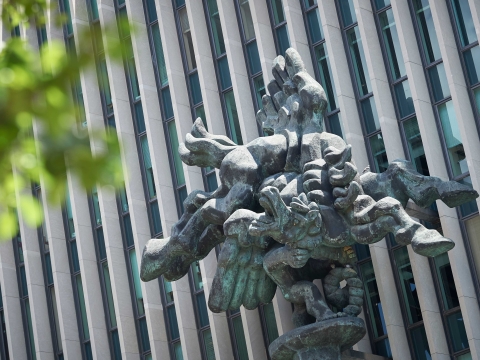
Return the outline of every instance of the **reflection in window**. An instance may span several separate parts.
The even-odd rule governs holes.
[[[154,181],[153,168],[152,162],[151,160],[147,137],[146,134],[140,138],[140,142],[142,154],[142,157],[146,174],[148,193],[150,200],[156,196],[156,189]]]
[[[454,12],[455,21],[458,31],[462,46],[466,46],[476,41],[477,37],[473,20],[471,12],[469,6],[468,1],[460,0],[451,0],[452,5]]]
[[[185,184],[185,178],[183,168],[183,164],[180,157],[178,149],[179,147],[179,143],[177,134],[176,125],[174,119],[168,123],[168,130],[171,147],[171,149],[175,170],[177,185],[178,186]]]
[[[428,64],[433,62],[441,58],[441,55],[435,29],[431,11],[429,3],[429,0],[413,0],[417,21],[420,31],[421,40],[423,45],[426,58]]]
[[[182,33],[183,35],[183,41],[184,49],[186,56],[188,66],[188,70],[192,70],[197,67],[195,57],[195,53],[194,51],[192,37],[190,28],[188,16],[186,8],[182,8],[179,12]]]
[[[356,22],[358,22],[357,21],[353,0],[339,0],[340,8],[343,22],[343,26],[346,27]]]
[[[394,89],[401,118],[403,118],[414,113],[415,110],[412,97],[408,80],[404,80],[404,81],[394,86]]]
[[[320,77],[320,83],[324,89],[326,93],[328,101],[328,111],[331,111],[337,108],[336,101],[336,94],[332,78],[328,56],[326,45],[327,44],[323,43],[315,47],[315,54]]]
[[[212,33],[213,40],[216,56],[218,56],[225,53],[225,47],[223,35],[218,8],[216,0],[208,0],[208,9],[210,17]]]
[[[403,122],[403,127],[411,161],[415,167],[418,172],[424,175],[429,175],[429,172],[422,140],[419,128],[417,119],[415,117]]]
[[[415,328],[411,331],[411,335],[414,347],[415,359],[420,360],[431,360],[431,356],[427,339],[424,326],[423,325]]]
[[[255,37],[254,27],[250,8],[249,0],[241,0],[240,3],[241,16],[243,27],[244,34],[245,38],[245,42]]]
[[[375,101],[373,95],[367,99],[361,102],[362,111],[366,129],[367,135],[380,129],[380,125],[376,108]]]
[[[443,62],[434,67],[429,69],[428,70],[435,101],[440,101],[444,99],[449,96],[450,96],[450,92],[448,83]]]
[[[388,167],[388,160],[383,139],[382,134],[380,133],[369,138],[370,142],[371,151],[373,158],[375,170],[373,171],[380,173],[386,171]]]
[[[234,142],[242,146],[243,142],[239,122],[233,91],[225,92],[225,104],[227,113],[227,117],[230,125],[231,137]]]
[[[398,34],[393,14],[393,10],[391,8],[384,12],[379,15],[380,23],[382,31],[383,38],[385,43],[386,51],[393,79],[395,80],[406,75],[406,71],[402,54],[399,41]]]
[[[358,26],[356,26],[346,32],[347,38],[352,59],[355,76],[360,96],[366,95],[372,91],[370,81],[369,75],[367,67],[363,48],[359,30]]]
[[[469,80],[471,85],[477,84],[480,80],[480,47],[478,45],[468,50],[463,53],[467,70]]]
[[[480,216],[477,216],[465,221],[466,230],[467,230],[468,239],[473,260],[474,260],[477,276],[480,276],[480,220]]]
[[[468,168],[461,136],[454,109],[453,103],[451,100],[438,106],[438,109],[446,146],[450,161],[451,168],[454,176],[457,176],[462,174],[468,172]]]

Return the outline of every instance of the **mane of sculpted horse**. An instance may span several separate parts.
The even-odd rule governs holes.
[[[351,147],[342,138],[324,131],[324,117],[327,101],[323,87],[308,74],[298,53],[290,47],[284,57],[278,55],[272,67],[274,78],[268,86],[269,95],[262,97],[263,109],[257,113],[257,119],[269,136],[258,138],[240,147],[226,137],[213,135],[207,132],[201,120],[197,119],[179,150],[182,159],[186,164],[203,167],[212,166],[219,169],[220,187],[211,193],[196,190],[190,193],[184,203],[185,213],[173,227],[169,238],[149,240],[144,250],[140,276],[145,282],[163,275],[169,282],[184,277],[193,261],[202,259],[217,245],[224,242],[218,260],[218,266],[207,304],[214,313],[240,308],[255,309],[259,304],[271,302],[278,285],[284,297],[294,305],[293,322],[297,328],[275,340],[268,349],[273,360],[302,359],[340,359],[340,353],[360,340],[365,334],[364,321],[356,317],[361,311],[363,300],[363,285],[353,267],[356,259],[351,246],[355,244],[372,244],[392,233],[398,244],[410,244],[415,252],[424,256],[435,256],[453,248],[455,244],[436,231],[427,229],[408,215],[405,208],[409,198],[424,209],[439,199],[452,208],[478,197],[476,191],[461,184],[419,174],[408,160],[394,160],[384,173],[378,174],[366,170],[360,175],[352,159]],[[325,298],[314,283],[315,279],[322,279]],[[344,279],[347,285],[341,289],[339,285]]]

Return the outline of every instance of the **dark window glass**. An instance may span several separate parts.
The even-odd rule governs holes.
[[[382,304],[380,298],[372,261],[368,261],[360,266],[360,272],[364,283],[365,297],[367,301],[368,313],[374,335],[374,339],[387,334],[387,330],[383,312]]]
[[[466,230],[467,230],[468,239],[470,246],[470,250],[475,264],[474,269],[475,267],[475,272],[477,276],[480,276],[480,241],[478,241],[479,236],[480,232],[480,216],[477,215],[465,221]]]
[[[386,6],[390,5],[391,1],[389,0],[375,0],[375,5],[377,10],[379,10]]]
[[[162,97],[165,114],[166,119],[169,119],[173,117],[174,115],[170,92],[169,88],[166,88],[162,90]]]
[[[211,331],[210,329],[209,329],[202,331],[204,344],[205,349],[206,357],[207,360],[213,360],[217,359],[215,357],[213,341]]]
[[[74,225],[73,216],[69,193],[67,190],[66,195],[66,197],[65,206],[67,218],[67,225],[70,239],[76,238],[75,237],[75,229]]]
[[[39,43],[39,46],[42,46],[48,42],[47,34],[45,25],[41,25],[37,30]]]
[[[411,335],[413,343],[414,351],[415,355],[415,359],[420,360],[431,360],[431,356],[425,330],[423,325],[412,330],[411,331]]]
[[[76,241],[72,241],[70,244],[71,250],[72,262],[73,268],[73,272],[77,272],[81,270],[80,269],[78,253]]]
[[[53,284],[53,276],[51,264],[51,258],[49,253],[47,254],[45,254],[45,264],[47,276],[47,285],[49,285]]]
[[[454,109],[453,103],[451,100],[438,106],[439,115],[441,122],[443,132],[452,170],[454,177],[462,174],[468,172],[468,166],[466,161],[464,149],[460,132]]]
[[[203,289],[203,284],[201,271],[199,261],[195,261],[191,266],[195,291],[198,291]]]
[[[89,333],[88,320],[86,310],[84,295],[83,286],[81,276],[80,274],[76,276],[76,282],[80,311],[82,320],[83,340],[87,340],[90,339]]]
[[[307,9],[315,5],[317,5],[318,1],[319,0],[304,0],[305,5],[305,9],[306,7]]]
[[[99,65],[100,71],[101,89],[107,111],[107,113],[109,113],[113,112],[113,106],[111,94],[107,69],[106,62],[104,58],[102,58]]]
[[[175,360],[183,360],[183,355],[182,351],[181,344],[180,342],[176,342],[175,344],[174,342],[173,349],[174,347]]]
[[[248,354],[245,337],[243,328],[243,324],[241,316],[237,316],[232,319],[232,321],[234,332],[235,339],[238,355],[239,360],[247,360],[249,359]]]
[[[392,353],[388,337],[384,339],[379,341],[375,343],[374,348],[375,346],[375,354],[389,358],[393,358]]]
[[[133,49],[131,47],[130,40],[126,41],[129,45],[126,45],[128,51],[127,54],[128,58],[127,59],[127,64],[129,80],[132,93],[133,99],[136,100],[140,98],[140,90],[139,88],[137,75],[135,66],[135,62],[133,53]]]
[[[171,282],[167,281],[164,279],[163,278],[164,287],[166,298],[167,304],[168,304],[174,301],[174,299],[172,287]]]
[[[27,322],[29,342],[30,353],[34,354],[36,353],[35,348],[35,343],[33,330],[31,312],[29,301],[29,299],[25,299],[25,310],[27,317]]]
[[[225,100],[225,104],[231,133],[232,140],[239,145],[243,144],[242,136],[240,128],[239,120],[234,97],[233,90],[228,91],[224,96]]]
[[[285,15],[284,12],[282,0],[271,0],[273,14],[274,20],[274,25],[278,25],[278,24],[283,22],[286,21]]]
[[[380,129],[380,126],[374,98],[373,96],[366,99],[361,102],[362,111],[365,125],[367,134],[374,132]]]
[[[220,56],[221,54],[225,53],[225,47],[223,35],[218,8],[216,0],[207,0],[209,14],[210,18],[212,34],[216,56]]]
[[[290,47],[290,41],[287,26],[286,24],[276,29],[277,39],[278,37],[278,43],[280,54],[285,54],[286,50]]]
[[[357,86],[361,97],[371,92],[371,85],[368,71],[367,67],[363,48],[362,43],[358,26],[355,27],[347,31],[346,35],[348,40],[349,48],[353,64]]]
[[[95,225],[101,225],[102,223],[101,215],[100,211],[98,195],[96,187],[92,190],[92,199],[94,214],[94,219]]]
[[[315,47],[315,54],[320,78],[320,82],[326,93],[328,101],[328,111],[331,111],[337,108],[336,101],[336,95],[331,73],[326,45],[327,44],[323,43]]]
[[[380,173],[386,171],[388,167],[388,160],[386,152],[382,134],[380,133],[369,138],[372,155],[374,163],[374,170]]]
[[[189,78],[192,96],[192,101],[194,105],[198,104],[198,103],[202,102],[202,95],[199,81],[199,77],[197,72],[196,72],[190,75],[189,74]]]
[[[258,108],[262,108],[262,98],[266,93],[266,91],[262,75],[259,75],[253,79],[255,91],[255,94]],[[480,107],[480,90],[479,93],[479,97],[478,95],[479,101],[479,109]]]
[[[408,148],[411,161],[415,167],[418,172],[424,175],[429,175],[429,172],[422,140],[419,128],[417,119],[414,117],[402,123]]]
[[[175,121],[173,120],[167,123],[169,136],[171,146],[171,150],[172,154],[176,177],[176,186],[180,186],[185,184],[185,178],[183,168],[183,164],[178,150],[179,144]]]
[[[188,70],[192,70],[197,67],[195,58],[195,54],[193,44],[189,22],[188,16],[186,8],[182,8],[179,12],[180,21],[183,37],[183,42],[185,54],[187,60]]]
[[[462,46],[466,46],[476,41],[477,37],[473,20],[471,12],[469,6],[468,1],[460,0],[451,0],[452,5],[454,12],[455,21]]]
[[[480,114],[480,87],[474,90],[474,96],[478,111]]]
[[[447,310],[454,308],[460,305],[455,285],[452,271],[447,252],[434,258],[434,262],[439,283],[442,297],[443,305],[444,309]]]
[[[401,119],[416,112],[415,110],[411,93],[408,80],[406,80],[394,86],[394,88]]]
[[[257,42],[253,41],[246,45],[248,60],[250,68],[251,74],[255,74],[261,71],[261,65],[259,56]]]
[[[168,79],[166,66],[163,49],[159,28],[158,23],[152,26],[152,34],[153,42],[156,58],[156,63],[159,76],[160,80],[161,86],[168,84]],[[154,0],[149,0],[152,1]]]
[[[406,75],[406,73],[397,30],[393,13],[393,10],[390,8],[384,12],[379,15],[380,22],[387,55],[388,61],[391,71],[394,80],[395,80]]]
[[[240,5],[241,17],[243,26],[243,30],[246,42],[247,41],[248,41],[256,37],[255,36],[253,21],[250,8],[248,0],[240,0]]]
[[[68,0],[62,0],[63,10],[64,12],[67,16],[67,20],[66,25],[67,35],[69,35],[73,34],[73,28],[71,14],[69,2]]]
[[[91,343],[89,342],[88,342],[84,344],[84,346],[86,357],[87,360],[93,360],[93,356],[91,347]]]
[[[183,204],[188,195],[186,187],[185,186],[181,188],[178,191],[179,200],[181,208],[181,212],[183,215],[184,210],[184,206]]]
[[[101,260],[103,260],[107,258],[105,245],[103,229],[102,228],[98,228],[96,231],[97,237],[98,246],[99,250],[99,255]]]
[[[134,104],[135,116],[139,134],[145,132],[146,130],[145,126],[144,115],[141,101]]]
[[[157,14],[155,6],[155,0],[146,0],[147,9],[148,17],[150,23],[156,20],[157,20]]]
[[[208,132],[208,126],[206,122],[206,118],[204,106],[202,105],[195,108],[195,120],[200,117],[203,123]]]
[[[354,246],[355,252],[358,260],[360,261],[368,258],[371,257],[370,251],[368,245],[364,245],[356,243]]]
[[[470,84],[473,85],[480,81],[480,46],[477,45],[469,50],[464,52],[464,57]]]
[[[450,92],[448,82],[447,80],[443,62],[428,70],[430,78],[435,101],[440,101],[449,96],[450,96]]]
[[[104,261],[103,265],[103,269],[104,281],[106,295],[107,299],[108,311],[110,323],[110,327],[113,328],[117,326],[116,314],[114,304],[110,277],[108,263]]]
[[[158,203],[159,202],[155,201],[150,204],[150,206],[153,223],[153,227],[155,234],[160,234],[162,231],[162,227],[160,218],[160,214],[159,210]]]
[[[98,20],[99,16],[98,9],[97,0],[90,0],[90,6],[92,18],[92,20]]]
[[[454,352],[460,351],[469,348],[468,340],[461,311],[459,311],[446,317],[447,322],[449,330],[450,337],[452,341],[453,349]]]
[[[330,131],[332,133],[343,138],[343,134],[341,122],[340,117],[340,113],[336,113],[328,117],[327,119],[329,123]]]
[[[340,8],[343,22],[343,26],[345,27],[357,22],[357,21],[353,0],[339,0]]]
[[[113,350],[114,360],[120,360],[122,359],[120,343],[118,332],[118,330],[115,330],[111,332],[113,333],[112,334]]]
[[[132,246],[134,243],[133,233],[130,216],[131,215],[127,214],[123,216],[123,221],[124,225],[125,235],[127,246]]]
[[[316,7],[316,8],[309,12],[307,14],[308,25],[312,44],[317,42],[323,39],[324,38],[322,26],[319,13],[318,7]]]
[[[153,168],[150,155],[147,136],[145,135],[140,138],[140,142],[142,154],[143,162],[146,174],[147,188],[149,199],[155,198],[156,194],[156,189],[154,181]]]
[[[177,318],[175,310],[175,306],[169,306],[167,309],[169,325],[170,326],[171,338],[173,340],[179,338],[179,331],[178,327]]]
[[[226,56],[225,56],[218,60],[218,66],[220,77],[221,86],[222,90],[224,90],[232,86],[232,82],[231,81],[229,68],[228,61]]]
[[[272,303],[271,303],[263,305],[263,309],[265,320],[266,327],[267,331],[268,341],[270,343],[277,339],[279,335],[275,316],[274,308]]]
[[[434,24],[430,7],[428,0],[413,0],[416,16],[417,22],[420,30],[420,34],[424,50],[427,63],[431,63],[441,58],[441,55],[437,38]]]
[[[146,318],[140,318],[139,321],[140,334],[142,346],[142,348],[144,352],[150,350],[150,345],[148,333],[148,329],[147,325]]]
[[[176,6],[179,7],[185,4],[185,0],[175,0]]]
[[[209,325],[208,311],[207,310],[204,291],[200,293],[198,295],[197,293],[196,297],[198,313],[199,317],[200,327],[204,327]]]
[[[121,206],[121,212],[124,213],[128,212],[129,210],[129,208],[127,196],[125,187],[122,187],[119,191],[119,195]]]
[[[21,265],[20,270],[21,285],[22,293],[22,297],[28,296],[28,290],[26,276],[25,267]]]
[[[207,175],[207,181],[208,191],[210,192],[216,190],[218,187],[217,179],[216,174],[215,172],[212,173]]]
[[[478,207],[476,201],[477,200],[473,200],[461,205],[460,208],[461,213],[463,217],[467,216],[473,213],[478,212]],[[472,188],[473,188],[472,182],[470,176],[468,176],[459,181],[459,182]]]
[[[400,285],[407,310],[407,313],[410,324],[412,324],[422,320],[422,315],[418,298],[418,295],[411,265],[406,245],[403,247],[393,252],[400,281]],[[412,332],[412,338],[413,336],[413,330]]]

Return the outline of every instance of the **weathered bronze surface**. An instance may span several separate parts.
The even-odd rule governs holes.
[[[144,250],[141,267],[141,280],[148,281],[163,275],[169,282],[184,277],[193,261],[202,259],[217,245],[223,243],[218,260],[218,267],[209,296],[208,305],[212,312],[219,312],[237,309],[241,306],[250,309],[271,301],[278,285],[286,299],[294,304],[293,322],[297,328],[274,341],[269,350],[273,360],[295,359],[300,360],[341,359],[340,353],[360,340],[366,334],[363,320],[355,317],[361,312],[363,300],[363,285],[354,268],[356,257],[351,245],[375,243],[391,232],[399,244],[410,244],[415,252],[424,256],[435,256],[454,248],[454,242],[434,230],[427,229],[408,215],[405,209],[410,198],[419,208],[426,208],[439,199],[452,208],[479,197],[476,191],[459,183],[419,174],[408,160],[394,160],[382,174],[372,173],[368,168],[360,175],[352,159],[351,146],[338,136],[324,131],[324,115],[327,105],[325,92],[318,82],[308,74],[298,53],[290,47],[284,56],[276,57],[272,69],[274,78],[268,86],[269,95],[262,97],[263,109],[257,113],[257,120],[269,136],[258,138],[240,147],[226,137],[208,134],[201,120],[197,119],[179,150],[182,160],[190,166],[211,166],[219,169],[220,187],[211,193],[198,190],[192,191],[184,202],[185,213],[173,227],[169,238],[149,240]],[[325,299],[314,283],[314,279],[322,279]],[[338,285],[344,280],[347,285],[342,288]]]

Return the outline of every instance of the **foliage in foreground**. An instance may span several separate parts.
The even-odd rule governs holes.
[[[75,105],[71,98],[72,84],[79,82],[79,73],[94,64],[91,48],[91,33],[80,34],[76,56],[68,56],[63,43],[50,40],[37,51],[20,38],[7,36],[3,33],[2,38],[0,59],[0,239],[11,239],[18,231],[17,212],[21,215],[28,226],[36,227],[44,220],[41,205],[31,191],[33,184],[40,183],[50,202],[59,205],[64,201],[67,189],[67,169],[88,191],[97,185],[111,185],[118,187],[123,181],[119,152],[120,146],[115,131],[89,130],[82,124],[82,104]],[[18,26],[25,29],[33,25],[42,26],[47,5],[45,0],[2,0],[1,4],[3,31],[12,31]],[[102,153],[92,155],[90,141],[100,142],[106,150]],[[116,58],[120,52],[119,44],[110,43],[104,48]],[[66,19],[58,18],[59,27]]]

